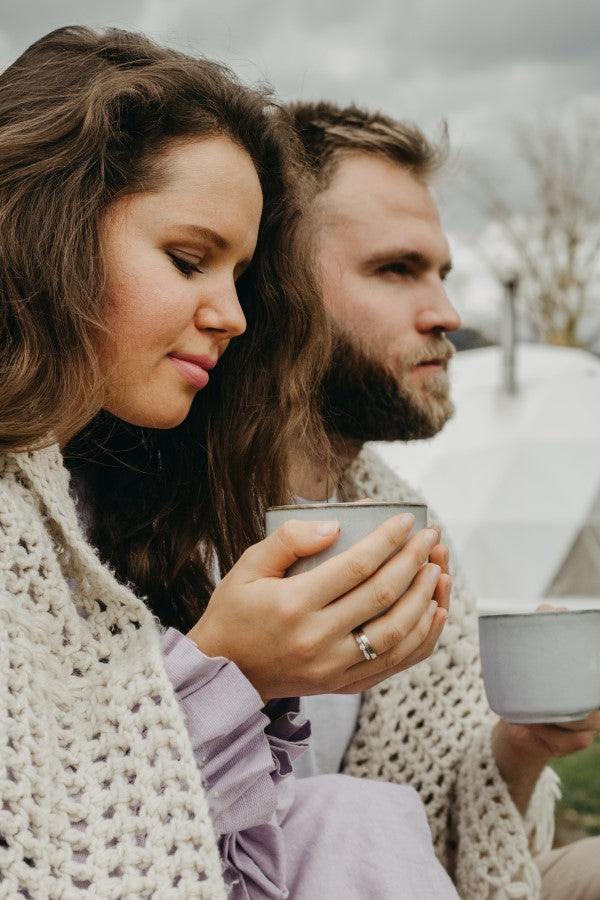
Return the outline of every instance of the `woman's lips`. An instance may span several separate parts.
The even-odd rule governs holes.
[[[169,354],[169,357],[179,372],[192,384],[198,389],[202,389],[208,384],[209,378],[208,371],[215,366],[216,361],[208,357],[187,355],[179,355]]]

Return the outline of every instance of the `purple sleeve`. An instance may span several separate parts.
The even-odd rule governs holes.
[[[309,722],[298,718],[299,698],[271,701],[264,709],[261,697],[235,664],[221,657],[213,658],[205,656],[192,641],[170,628],[163,637],[162,648],[166,670],[183,710],[196,761],[201,772],[216,832],[220,835],[220,846],[227,880],[234,885],[233,896],[237,899],[254,897],[281,898],[288,896],[285,886],[285,848],[281,831],[276,822],[276,810],[293,798],[292,780],[288,779],[292,793],[279,788],[281,780],[292,771],[293,760],[305,750],[310,731]]]
[[[163,638],[163,651],[166,669],[184,711],[194,753],[202,775],[217,832],[231,900],[310,900],[321,895],[336,900],[377,896],[378,900],[394,900],[401,895],[408,900],[459,900],[455,890],[434,854],[428,822],[420,798],[412,788],[338,775],[329,775],[296,780],[290,774],[293,760],[304,750],[311,726],[305,720],[297,721],[298,700],[275,700],[263,708],[260,696],[235,665],[223,658],[204,657],[193,642],[172,629]]]

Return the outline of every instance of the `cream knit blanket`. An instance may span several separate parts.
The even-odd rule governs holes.
[[[144,604],[111,576],[81,535],[68,491],[68,477],[57,448],[39,452],[0,456],[0,898],[82,898],[200,898],[219,900],[227,895],[206,799],[180,708],[164,668],[157,625]]]
[[[462,900],[533,900],[540,895],[540,875],[533,857],[551,850],[554,826],[554,803],[558,794],[557,779],[552,770],[546,769],[536,787],[525,821],[520,817],[497,768],[491,748],[490,732],[497,719],[490,710],[485,695],[479,661],[477,617],[474,602],[455,559],[451,553],[452,594],[450,616],[433,657],[366,692],[361,709],[358,728],[347,752],[342,770],[348,774],[411,785],[418,790],[426,808],[437,855],[452,876]],[[366,448],[346,473],[342,489],[343,499],[358,499],[424,501],[420,495],[394,475],[372,449]],[[430,522],[436,520],[430,509]]]

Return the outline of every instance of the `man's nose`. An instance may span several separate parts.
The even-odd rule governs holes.
[[[457,330],[461,325],[460,317],[449,297],[443,283],[439,282],[428,294],[423,303],[418,317],[417,326],[419,331],[426,332],[436,331],[451,332]]]

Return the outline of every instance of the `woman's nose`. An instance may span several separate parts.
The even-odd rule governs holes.
[[[243,334],[246,329],[246,319],[238,298],[235,282],[231,279],[225,283],[221,282],[216,288],[207,304],[206,299],[198,305],[195,318],[196,327],[202,330],[208,330],[222,332],[223,337],[232,338]]]

